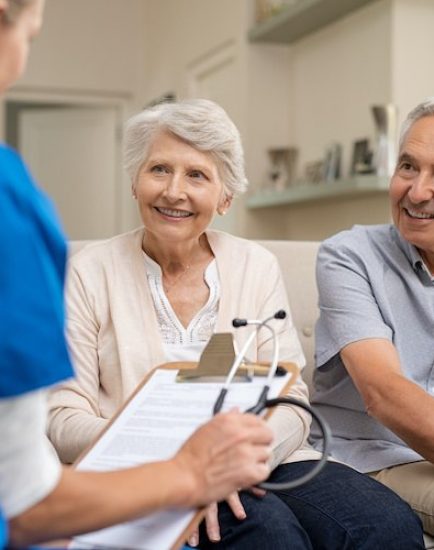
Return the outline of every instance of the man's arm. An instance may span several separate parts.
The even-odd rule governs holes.
[[[386,339],[367,339],[351,343],[342,349],[340,355],[348,372],[361,395],[369,415],[375,418],[391,430],[403,440],[413,449],[434,464],[434,398],[416,384],[405,377],[402,373],[398,354],[394,345]]]
[[[218,415],[197,431],[183,446],[173,459],[115,472],[78,472],[66,467],[62,471],[59,483],[44,499],[10,520],[10,543],[20,547],[35,542],[72,536],[136,518],[169,507],[197,507],[223,499],[238,488],[245,488],[264,480],[269,474],[268,462],[271,454],[272,431],[256,416],[232,412]]]

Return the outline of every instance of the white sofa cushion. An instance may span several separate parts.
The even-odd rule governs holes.
[[[282,272],[288,296],[294,323],[306,358],[306,367],[303,373],[303,377],[310,388],[314,364],[314,327],[319,314],[318,307],[318,295],[315,276],[315,266],[317,253],[320,243],[311,241],[258,241],[262,245],[271,251],[278,259]]]

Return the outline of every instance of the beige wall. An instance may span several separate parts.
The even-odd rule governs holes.
[[[268,164],[267,148],[295,144],[300,150],[300,167],[307,161],[321,158],[330,141],[338,141],[344,145],[344,172],[348,171],[352,145],[355,138],[374,137],[374,127],[369,108],[371,104],[390,101],[390,7],[387,1],[377,2],[290,46],[247,43],[247,28],[252,24],[252,2],[241,0],[219,2],[194,0],[185,0],[181,2],[150,0],[147,6],[148,49],[156,53],[148,58],[147,71],[150,83],[146,89],[149,100],[172,90],[181,98],[198,92],[192,85],[195,74],[209,70],[207,77],[213,85],[200,88],[202,94],[217,100],[226,108],[241,130],[245,147],[248,175],[252,190],[263,184]],[[350,200],[254,210],[246,210],[244,196],[235,201],[234,211],[221,227],[247,236],[277,238],[321,238],[354,223],[380,223],[388,220],[387,196],[364,198],[362,205]],[[214,72],[213,58],[231,47],[235,70]],[[161,27],[166,30],[162,39]]]
[[[369,5],[301,40],[293,46],[293,62],[289,67],[292,83],[293,134],[300,148],[301,164],[323,157],[325,147],[332,141],[336,141],[344,146],[344,173],[348,173],[352,142],[357,138],[374,137],[374,125],[370,110],[371,104],[383,104],[391,100],[391,34],[390,7],[388,2],[380,1]]]
[[[392,55],[391,66],[392,70],[391,91],[391,99],[399,108],[401,120],[419,102],[426,97],[434,95],[434,71],[432,71],[434,46],[434,2],[430,0],[394,0],[391,13],[393,29],[392,38]]]
[[[43,102],[53,104],[89,105],[116,108],[119,112],[120,123],[132,113],[144,105],[145,67],[148,50],[146,44],[146,0],[46,0],[43,30],[33,44],[26,74],[7,95],[8,99],[24,101],[29,104]],[[135,205],[131,199],[128,180],[119,168],[117,175],[120,190],[117,201],[117,231],[130,229],[139,223]],[[3,105],[0,105],[0,122],[4,115]]]
[[[391,39],[392,29],[391,6],[389,0],[379,0],[300,40],[290,46],[283,46],[277,57],[281,76],[270,80],[279,87],[279,93],[269,94],[273,99],[267,103],[267,112],[272,112],[267,132],[268,143],[274,145],[270,132],[277,128],[282,141],[299,149],[298,173],[302,178],[306,162],[322,159],[326,148],[332,141],[343,145],[342,173],[348,176],[353,143],[356,139],[369,138],[374,143],[375,131],[370,105],[391,102]],[[362,198],[315,202],[248,211],[245,227],[246,235],[257,238],[321,239],[356,223],[383,223],[389,221],[389,211],[387,193]],[[259,188],[264,168],[250,172],[253,185]],[[253,45],[265,57],[270,46]],[[256,140],[265,122],[263,117],[253,134]],[[263,150],[268,147],[262,142]]]
[[[434,89],[434,77],[431,70],[431,55],[434,45],[434,2],[430,0],[378,0],[291,45],[250,44],[247,40],[247,30],[253,23],[253,0],[48,0],[44,31],[35,43],[27,75],[18,85],[18,89],[44,93],[120,98],[126,102],[125,116],[169,91],[182,98],[193,94],[208,96],[222,103],[241,130],[245,147],[248,175],[252,189],[262,184],[267,167],[267,148],[290,145],[299,147],[299,174],[306,162],[321,158],[332,140],[344,146],[343,173],[348,173],[353,141],[365,137],[374,138],[374,125],[370,110],[371,104],[395,102],[402,114]],[[245,236],[277,238],[319,239],[355,223],[379,223],[390,220],[387,197],[384,193],[353,200],[324,201],[256,210],[246,210],[243,197],[237,201],[233,210],[220,226]],[[137,220],[127,208],[132,224]]]
[[[142,74],[140,69],[143,65],[147,49],[145,45],[146,3],[141,0],[47,0],[43,31],[34,43],[27,72],[18,86],[34,87],[106,94],[124,94],[134,97],[140,89]]]
[[[171,90],[181,97],[188,96],[191,70],[202,61],[229,43],[237,43],[242,36],[245,0],[175,0],[146,0],[146,47],[148,54],[146,85],[146,94],[148,101]],[[236,92],[237,82],[233,83]]]

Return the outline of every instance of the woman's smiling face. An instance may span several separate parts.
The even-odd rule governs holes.
[[[226,211],[231,201],[226,196],[218,168],[211,154],[197,149],[169,132],[160,132],[153,141],[146,160],[139,171],[134,187],[142,220],[148,234],[159,240],[167,240],[173,243],[197,239],[207,229],[216,213]]]

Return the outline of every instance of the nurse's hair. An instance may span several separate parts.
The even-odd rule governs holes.
[[[162,103],[146,109],[128,120],[125,128],[123,160],[126,171],[134,187],[140,169],[148,157],[149,151],[153,141],[160,132],[168,132],[176,136],[198,150],[205,152],[209,152],[214,159],[226,193],[230,196],[244,192],[248,184],[244,166],[244,155],[239,132],[236,127],[223,108],[212,101],[204,99],[191,99],[182,101]]]
[[[11,24],[15,23],[18,18],[23,10],[35,2],[35,0],[8,0],[8,6],[4,13],[4,22],[7,24]]]
[[[401,149],[413,124],[420,119],[425,117],[434,115],[434,96],[430,96],[411,110],[401,127],[401,131],[399,141],[399,149]]]

